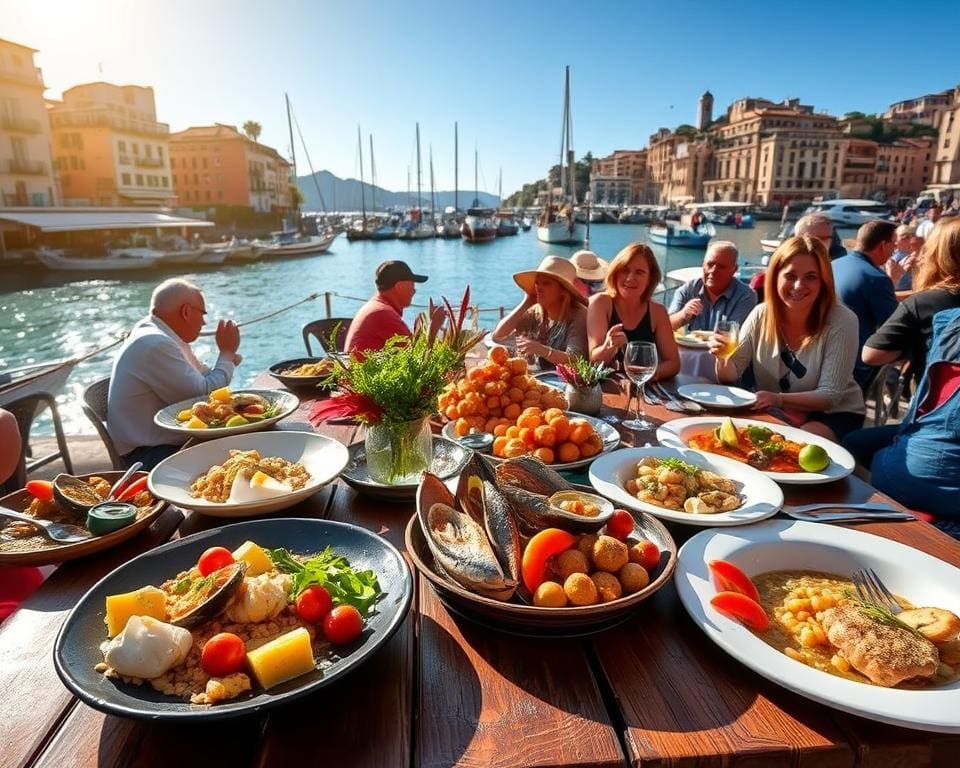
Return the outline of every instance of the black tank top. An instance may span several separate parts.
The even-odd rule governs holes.
[[[655,342],[656,341],[652,326],[652,322],[650,316],[650,302],[648,302],[646,311],[633,329],[623,328],[629,342],[636,341]],[[621,322],[616,310],[615,305],[611,301],[610,327]],[[623,354],[623,347],[617,351],[615,359],[617,362],[622,364]]]

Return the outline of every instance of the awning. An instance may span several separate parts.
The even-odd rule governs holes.
[[[61,232],[99,230],[201,227],[214,227],[214,222],[173,215],[157,211],[133,211],[105,209],[96,211],[72,211],[68,209],[38,209],[20,210],[0,209],[0,223],[32,227],[44,232]]]

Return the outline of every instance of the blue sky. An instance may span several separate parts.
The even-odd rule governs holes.
[[[315,170],[328,169],[342,177],[359,175],[355,133],[360,122],[366,155],[369,132],[374,136],[378,185],[404,190],[409,167],[415,180],[415,122],[420,121],[425,185],[427,149],[432,143],[438,188],[453,187],[453,122],[459,121],[461,189],[473,188],[473,149],[478,147],[482,188],[495,193],[502,166],[504,195],[542,175],[559,157],[564,64],[571,65],[574,149],[602,156],[617,148],[640,148],[659,127],[695,122],[697,97],[708,88],[715,96],[715,116],[741,96],[794,97],[830,113],[883,111],[891,102],[958,85],[960,72],[953,32],[960,21],[959,3],[937,3],[912,13],[904,2],[576,2],[524,3],[493,0],[484,3],[339,1],[113,0],[0,0],[0,36],[36,48],[50,98],[75,84],[97,80],[154,86],[159,118],[175,130],[216,121],[239,125],[251,118],[263,124],[261,141],[289,154],[283,94],[289,92]],[[298,172],[309,172],[297,138]]]

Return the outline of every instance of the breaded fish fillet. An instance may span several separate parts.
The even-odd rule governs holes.
[[[856,670],[868,677],[875,684],[887,687],[892,687],[905,680],[916,677],[933,677],[938,667],[939,659],[936,647],[929,641],[906,628],[888,625],[873,618],[858,604],[849,603],[827,610],[824,614],[822,623],[831,644],[835,646]]]

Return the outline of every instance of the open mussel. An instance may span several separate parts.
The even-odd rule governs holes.
[[[425,538],[437,564],[447,576],[471,591],[494,599],[506,601],[513,595],[517,585],[517,578],[506,576],[483,527],[467,513],[458,509],[456,500],[439,478],[428,472],[423,476],[417,495],[417,512]]]
[[[168,600],[168,615],[170,624],[188,629],[213,619],[226,608],[227,604],[242,582],[248,565],[241,561],[226,566],[203,578],[186,579],[173,585],[174,596]]]
[[[81,515],[86,515],[90,509],[103,501],[92,485],[81,479],[62,472],[55,477],[52,484],[54,497],[59,506],[65,509]]]

